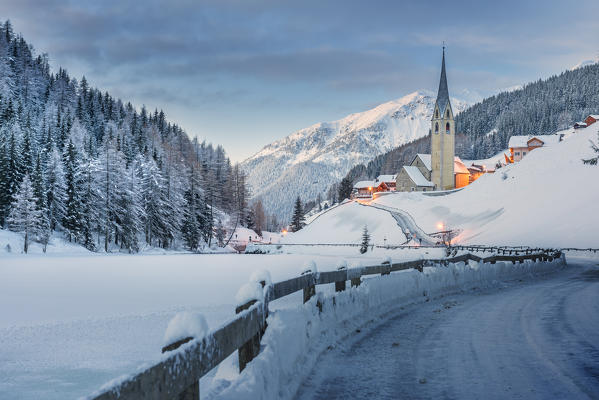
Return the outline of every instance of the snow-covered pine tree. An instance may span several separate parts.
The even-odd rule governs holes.
[[[118,161],[122,172],[116,185],[117,193],[115,200],[117,206],[115,214],[119,227],[117,234],[119,235],[121,248],[131,253],[139,251],[139,236],[143,231],[142,216],[144,212],[141,199],[142,189],[141,183],[134,166],[127,169],[125,166],[125,162],[122,158]]]
[[[22,182],[14,196],[9,215],[7,220],[10,229],[16,232],[22,233],[24,237],[24,243],[23,252],[27,254],[29,246],[29,242],[35,238],[39,234],[42,221],[42,213],[38,209],[37,200],[35,196],[33,186],[28,175],[25,175]]]
[[[367,253],[370,242],[370,235],[368,231],[367,226],[364,226],[363,230],[361,246],[360,247],[360,253],[362,254]]]
[[[302,203],[300,197],[298,196],[295,203],[294,208],[291,225],[291,231],[296,232],[303,228],[305,224],[304,214],[303,212]]]
[[[583,162],[585,164],[593,165],[597,165],[598,164],[599,156],[598,154],[598,156],[592,157],[588,159],[584,159]],[[595,153],[599,153],[599,146],[596,144],[591,140],[591,147]],[[598,136],[599,138],[599,133]]]
[[[341,180],[339,187],[338,198],[340,202],[346,199],[350,199],[351,193],[353,189],[353,185],[350,179],[347,176]]]
[[[257,199],[254,203],[252,208],[254,217],[254,230],[258,235],[262,236],[262,231],[266,229],[266,216],[263,205],[261,200]]]
[[[4,226],[6,217],[10,211],[10,204],[22,178],[20,171],[21,160],[17,145],[15,134],[12,128],[10,131],[0,130],[0,140],[8,136],[7,140],[3,140],[2,144],[0,164],[0,225]]]
[[[198,205],[199,195],[198,190],[199,190],[196,173],[192,167],[188,174],[188,181],[189,179],[188,190],[184,193],[185,205],[185,209],[183,221],[181,229],[184,241],[189,250],[196,251],[201,239],[201,231],[198,219],[198,215],[200,211]]]
[[[53,144],[52,149],[48,155],[44,173],[46,180],[46,202],[48,218],[51,230],[53,231],[60,227],[65,216],[66,206],[66,186],[63,165],[60,154]]]
[[[69,141],[63,158],[65,166],[65,181],[66,187],[65,214],[62,223],[69,241],[78,241],[81,236],[82,206],[81,197],[79,191],[79,175],[77,155],[73,142]]]

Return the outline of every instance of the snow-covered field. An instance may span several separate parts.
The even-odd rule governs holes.
[[[390,251],[378,249],[361,256],[356,248],[339,248],[317,249],[304,248],[301,254],[257,255],[222,254],[216,255],[173,254],[167,255],[100,255],[88,254],[60,255],[4,254],[0,258],[0,399],[55,399],[74,398],[89,394],[111,379],[134,371],[139,365],[158,360],[168,322],[178,311],[201,312],[207,319],[210,329],[214,329],[234,315],[236,293],[255,270],[268,269],[274,282],[296,276],[308,262],[315,261],[319,270],[335,269],[341,259],[347,259],[350,265],[379,263],[389,257],[395,260],[415,257],[413,251]],[[274,308],[301,304],[301,293],[273,303]],[[441,251],[429,252],[429,257],[441,257]]]

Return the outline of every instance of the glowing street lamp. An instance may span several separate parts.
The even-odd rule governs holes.
[[[442,222],[439,222],[437,225],[437,227],[440,231],[443,230],[444,226]]]

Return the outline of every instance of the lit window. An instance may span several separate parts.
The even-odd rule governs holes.
[[[450,126],[449,122],[447,123],[446,124],[446,129],[445,127],[446,131],[446,134],[450,134]]]

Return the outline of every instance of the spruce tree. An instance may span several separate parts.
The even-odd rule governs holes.
[[[351,180],[346,176],[346,177],[341,180],[339,187],[338,198],[340,202],[346,199],[350,198],[353,187]]]
[[[363,230],[361,246],[360,247],[360,253],[362,254],[367,253],[370,242],[370,235],[368,231],[367,226],[364,226]]]
[[[72,141],[69,141],[66,151],[64,155],[65,169],[66,194],[65,213],[62,224],[66,232],[69,241],[77,241],[81,235],[82,208],[81,197],[78,191],[78,171],[77,154]]]
[[[303,228],[305,224],[305,221],[300,197],[298,196],[295,203],[294,208],[292,220],[291,227],[292,232],[296,232]]]
[[[598,164],[599,156],[598,154],[598,156],[592,157],[588,159],[584,159],[583,162],[585,164],[593,165],[597,165]],[[591,147],[595,153],[599,153],[599,146],[592,141],[590,141],[591,143]]]

